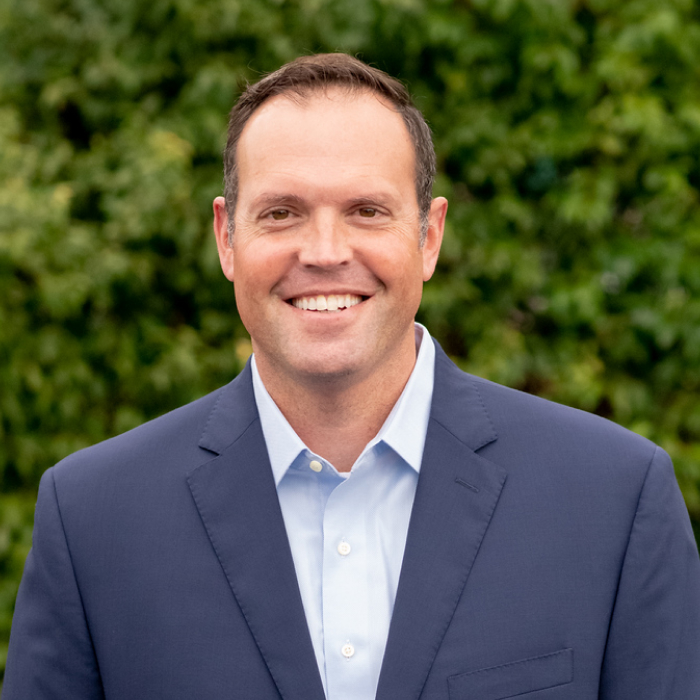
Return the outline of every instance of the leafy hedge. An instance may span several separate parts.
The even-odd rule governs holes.
[[[236,313],[231,288],[220,273],[211,229],[211,199],[222,191],[220,158],[227,115],[240,85],[302,53],[341,50],[356,54],[406,81],[435,131],[440,173],[436,190],[450,199],[449,225],[438,273],[426,290],[420,317],[462,367],[477,374],[609,417],[655,440],[670,452],[696,528],[700,522],[700,129],[700,10],[688,0],[310,0],[0,0],[0,611],[0,668],[7,642],[15,592],[30,543],[33,504],[40,473],[67,453],[132,427],[227,382],[242,366],[251,346]]]

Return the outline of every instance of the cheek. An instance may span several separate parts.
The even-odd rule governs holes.
[[[384,263],[383,268],[388,279],[392,281],[396,286],[401,287],[407,290],[411,290],[422,286],[423,267],[422,258],[418,253],[403,250],[401,251],[396,251],[395,255],[387,257]]]
[[[238,255],[235,260],[233,283],[236,302],[241,319],[248,329],[251,322],[255,323],[255,317],[261,313],[255,309],[260,305],[265,288],[264,267],[260,270],[249,257]]]
[[[259,293],[267,287],[268,292],[281,266],[282,257],[281,252],[270,246],[259,241],[247,244],[243,243],[238,246],[234,246],[233,254],[234,286],[237,282],[243,293]]]
[[[379,277],[384,277],[391,280],[407,280],[417,275],[422,275],[422,255],[417,240],[417,232],[415,240],[412,234],[404,231],[398,231],[377,236],[374,240],[369,237],[362,241],[355,249],[357,259],[365,265]]]
[[[400,275],[401,295],[400,302],[406,307],[406,311],[412,315],[416,313],[421,301],[423,289],[423,275],[424,273],[422,255],[417,254],[411,256],[405,260],[401,269],[397,271],[397,275]]]

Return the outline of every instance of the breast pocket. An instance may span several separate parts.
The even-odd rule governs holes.
[[[502,700],[523,694],[567,684],[573,681],[573,649],[564,649],[557,652],[452,676],[448,678],[449,696],[451,700]]]

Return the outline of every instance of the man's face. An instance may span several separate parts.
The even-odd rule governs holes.
[[[239,188],[232,247],[228,245],[226,216],[222,197],[214,201],[215,228],[223,272],[234,284],[239,314],[251,337],[261,375],[281,375],[296,382],[327,382],[336,378],[363,380],[376,377],[399,362],[412,366],[415,357],[413,320],[420,302],[423,282],[432,276],[440,246],[447,203],[441,198],[433,201],[427,238],[422,248],[419,243],[420,220],[415,187],[414,150],[401,116],[370,92],[350,94],[338,88],[298,101],[281,94],[263,104],[245,126],[237,148]]]

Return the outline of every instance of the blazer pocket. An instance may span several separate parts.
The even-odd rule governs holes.
[[[553,653],[452,676],[448,678],[449,700],[468,700],[476,698],[480,700],[500,700],[569,683],[573,680],[573,650],[568,648]]]

